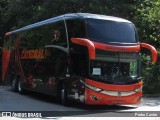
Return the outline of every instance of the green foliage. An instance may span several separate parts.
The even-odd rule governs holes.
[[[138,30],[140,43],[141,42],[145,42],[150,44],[154,46],[158,49],[160,49],[160,0],[1,0],[0,3],[0,21],[1,23],[0,28],[3,28],[1,33],[4,33],[11,30],[19,28],[23,26],[43,20],[48,18],[67,13],[80,12],[85,12],[101,14],[121,17],[132,21],[136,26]],[[151,93],[157,91],[158,93],[158,88],[160,88],[160,63],[152,64],[146,62],[146,57],[142,55],[143,61],[142,59],[143,67],[143,76],[144,88],[145,92]],[[144,54],[148,54],[147,50],[146,52],[145,50]]]
[[[139,37],[141,42],[145,42],[150,44],[156,47],[156,48],[160,50],[160,12],[160,0],[151,0],[153,1],[147,0],[139,0],[135,6],[136,11],[135,11],[133,19],[134,22],[138,28]],[[144,87],[144,92],[147,93],[160,93],[160,61],[157,62],[159,63],[152,64],[148,62],[147,63],[147,58],[143,56],[142,62],[143,66],[142,72]],[[143,53],[148,55],[148,51],[147,51]]]
[[[148,60],[148,56],[144,55],[142,55],[142,73],[143,87],[144,93],[156,94],[160,93],[159,88],[160,90],[160,73],[159,75],[160,71],[160,61],[156,63],[152,63],[149,61]]]
[[[137,10],[135,11],[135,15],[134,20],[137,25],[139,29],[140,39],[141,41],[149,43],[157,47],[160,47],[160,39],[159,41],[160,35],[160,28],[159,30],[160,26],[160,0],[151,0],[153,1],[145,0],[140,0],[139,4],[136,6],[135,6]]]

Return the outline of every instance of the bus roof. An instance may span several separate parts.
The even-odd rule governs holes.
[[[125,22],[132,23],[129,21],[118,17],[110,16],[109,16],[97,14],[83,13],[77,13],[76,15],[83,18],[88,19],[86,18],[97,19],[106,20],[110,21],[121,22]],[[70,15],[71,14],[66,14],[66,16]]]
[[[59,20],[68,19],[90,19],[88,18],[92,19],[96,19],[105,20],[119,22],[123,22],[132,23],[129,21],[121,18],[110,16],[96,14],[86,13],[69,13],[71,14],[66,14],[59,16],[48,19],[43,21],[28,25],[16,30],[8,32],[5,34],[7,36],[14,33],[18,33],[18,32],[33,28],[47,24],[59,21]]]

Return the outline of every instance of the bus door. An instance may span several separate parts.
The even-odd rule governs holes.
[[[83,101],[84,99],[84,87],[81,82],[81,80],[83,81],[84,79],[88,77],[89,71],[89,61],[88,52],[87,48],[83,46],[73,45],[73,48],[71,49],[70,56],[71,72],[70,91],[69,89],[70,98],[76,99],[82,102],[85,102]]]
[[[45,51],[46,56],[45,61],[46,75],[47,82],[46,83],[46,88],[48,88],[48,90],[47,91],[52,94],[55,93],[56,89],[56,85],[57,85],[59,81],[61,81],[65,80],[65,76],[67,71],[67,53],[63,51],[64,50],[60,47],[56,46],[51,46],[53,47],[46,46]]]

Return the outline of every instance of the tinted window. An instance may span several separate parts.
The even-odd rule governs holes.
[[[31,29],[25,31],[20,34],[21,39],[21,43],[23,47],[23,48],[30,49],[34,49],[41,48],[47,45],[58,45],[60,46],[67,47],[67,42],[65,26],[64,21],[59,21],[61,22],[58,22],[46,25]]]
[[[45,45],[46,41],[44,40],[47,39],[47,35],[45,33],[45,30],[41,27],[37,28],[36,28],[25,31],[20,34],[21,42],[20,40],[21,44],[21,47],[23,47],[23,49],[36,49],[40,48]],[[44,34],[46,35],[45,37]]]
[[[96,50],[96,60],[92,60],[90,63],[90,73],[91,77],[95,79],[96,80],[110,83],[119,84],[130,84],[138,82],[140,77],[140,57],[138,52],[126,53],[111,52],[99,50]]]
[[[3,47],[6,49],[10,50],[13,49],[14,45],[14,41],[15,37],[14,35],[9,35],[11,36],[6,36],[5,38]]]
[[[68,35],[69,39],[72,38],[85,38],[86,37],[85,32],[85,25],[83,20],[68,20],[66,21],[67,25]]]
[[[137,37],[134,25],[131,23],[120,22],[110,21],[95,19],[87,19],[87,34],[89,39],[93,41],[102,43],[117,42],[125,42],[130,43],[137,42]]]
[[[53,23],[52,28],[50,35],[51,37],[50,39],[51,41],[50,40],[51,44],[55,45],[64,46],[62,47],[67,47],[67,43],[66,30],[65,26],[64,21],[60,21],[60,22]]]

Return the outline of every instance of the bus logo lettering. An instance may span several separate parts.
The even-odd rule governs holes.
[[[45,51],[42,49],[38,50],[23,50],[21,54],[21,59],[41,59],[45,58]]]

